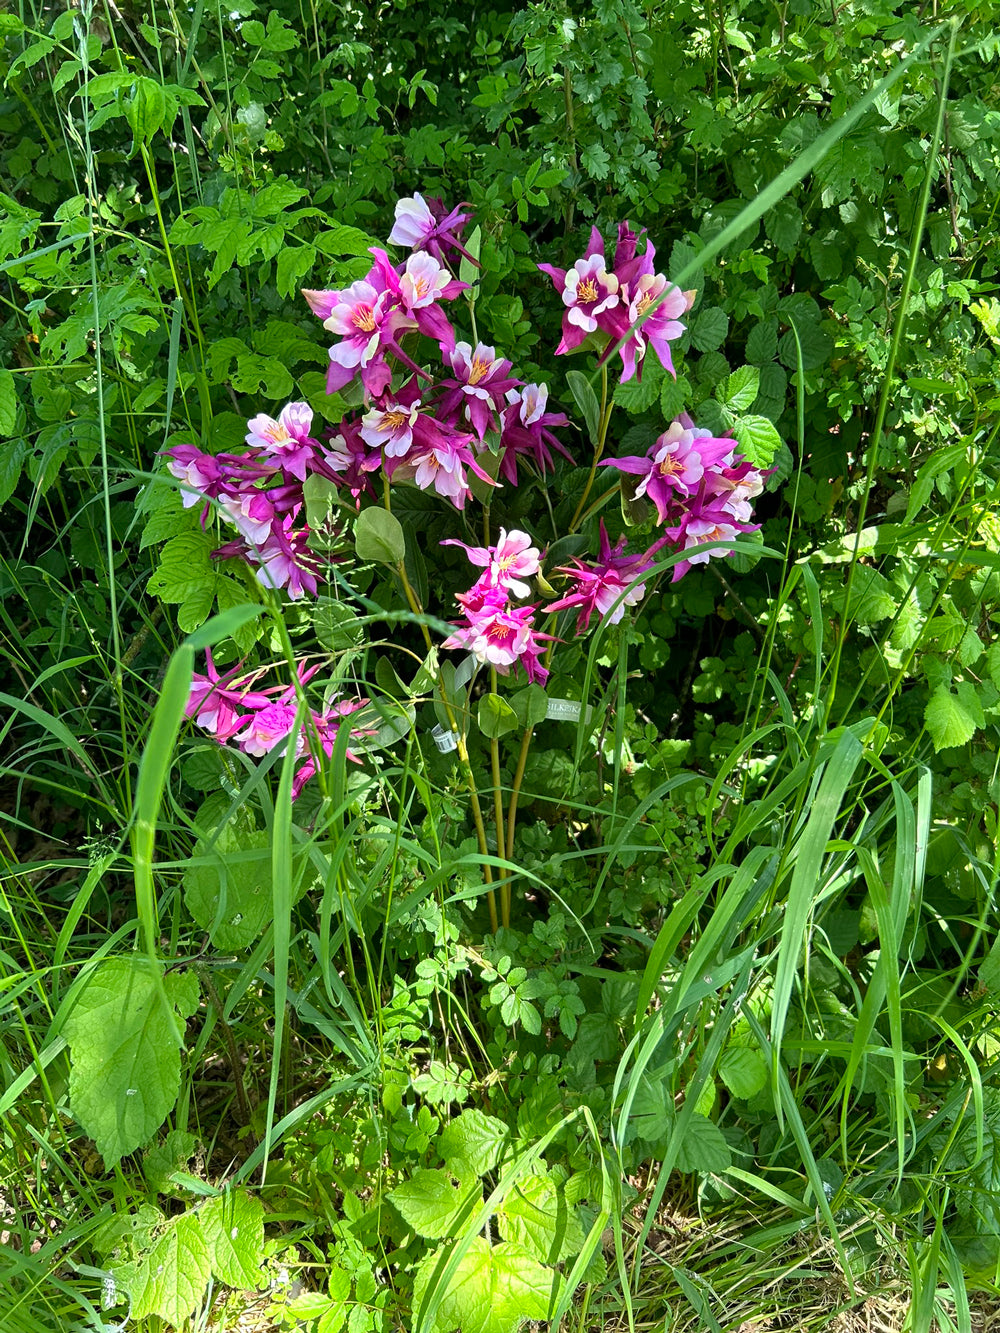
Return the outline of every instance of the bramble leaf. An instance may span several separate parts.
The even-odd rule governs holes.
[[[677,1168],[683,1172],[709,1172],[716,1173],[724,1171],[731,1165],[731,1154],[729,1146],[722,1132],[715,1123],[696,1113],[691,1116],[680,1143],[677,1158]]]
[[[438,1152],[448,1167],[458,1174],[470,1173],[479,1177],[494,1169],[499,1163],[510,1132],[502,1120],[474,1109],[461,1112],[442,1132],[437,1142]]]

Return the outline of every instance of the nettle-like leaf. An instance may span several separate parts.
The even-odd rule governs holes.
[[[677,1168],[683,1172],[705,1172],[718,1173],[727,1170],[732,1161],[730,1148],[722,1132],[716,1124],[702,1115],[696,1113],[691,1116],[680,1143],[677,1158]]]
[[[145,958],[137,957],[105,960],[90,973],[62,1029],[71,1049],[70,1102],[73,1113],[93,1140],[109,1168],[152,1136],[175,1104],[179,1088],[183,1018],[191,1017],[198,1005],[198,986],[194,973],[164,975]]]
[[[504,1240],[517,1242],[538,1259],[549,1264],[556,1264],[580,1253],[586,1240],[586,1233],[575,1206],[569,1203],[563,1189],[546,1176],[529,1175],[518,1182],[500,1205],[497,1215],[497,1227]]]
[[[492,1247],[483,1236],[476,1236],[461,1260],[437,1308],[433,1328],[439,1333],[512,1333],[526,1320],[546,1320],[558,1302],[562,1281],[558,1273],[542,1264],[520,1245],[507,1241]],[[445,1251],[439,1248],[424,1259],[415,1274],[413,1303],[414,1315],[418,1316],[434,1272]]]
[[[262,1286],[261,1261],[264,1249],[263,1206],[260,1200],[242,1190],[235,1190],[210,1199],[199,1209],[198,1217],[210,1257],[212,1271],[220,1281],[237,1290],[253,1290]]]
[[[190,632],[201,624],[209,615],[216,593],[216,569],[210,557],[215,544],[211,536],[198,530],[179,534],[168,541],[161,552],[158,565],[146,583],[146,591],[165,602],[179,604],[178,625],[185,632]]]
[[[196,923],[208,933],[215,947],[226,952],[243,950],[258,940],[271,919],[273,908],[271,873],[270,838],[266,832],[248,833],[226,828],[219,836],[212,850],[196,850],[196,863],[189,865],[183,876],[185,905]],[[249,858],[241,855],[255,850],[260,854]]]
[[[441,1239],[454,1233],[459,1222],[467,1216],[472,1196],[468,1184],[456,1184],[445,1171],[433,1169],[420,1169],[395,1189],[389,1192],[387,1196],[413,1231],[428,1239]],[[475,1202],[482,1203],[482,1189],[477,1187]]]
[[[731,436],[736,440],[745,459],[757,468],[767,468],[782,443],[781,438],[773,423],[766,416],[752,415],[741,418],[731,427]]]
[[[495,1169],[501,1160],[511,1132],[504,1122],[479,1110],[471,1109],[463,1112],[444,1129],[437,1142],[438,1152],[448,1167],[457,1174],[469,1174],[481,1176]]]
[[[718,1070],[720,1077],[732,1095],[744,1100],[750,1099],[765,1086],[768,1076],[767,1066],[758,1052],[743,1046],[730,1046],[723,1054],[720,1060]]]
[[[933,691],[925,710],[924,721],[933,741],[936,753],[944,749],[963,745],[971,739],[977,729],[986,725],[982,704],[971,682],[960,682],[954,692],[947,684],[942,683]]]
[[[209,1251],[196,1214],[186,1213],[171,1220],[146,1253],[137,1259],[114,1270],[115,1279],[131,1295],[131,1316],[134,1321],[155,1314],[179,1327],[196,1310],[204,1295],[213,1270]]]

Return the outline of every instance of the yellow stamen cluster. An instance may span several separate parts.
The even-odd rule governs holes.
[[[596,281],[592,278],[588,278],[578,285],[577,297],[578,302],[591,303],[597,301],[599,293]]]

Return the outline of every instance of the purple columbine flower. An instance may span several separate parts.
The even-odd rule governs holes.
[[[249,421],[246,442],[261,457],[300,481],[304,481],[315,454],[318,442],[310,436],[313,414],[311,407],[302,401],[286,404],[276,420],[262,413]]]
[[[508,405],[502,414],[501,439],[503,450],[500,475],[514,486],[518,484],[517,469],[518,455],[531,458],[542,475],[553,469],[552,449],[572,463],[573,457],[552,431],[565,425],[569,422],[566,414],[546,412],[548,389],[545,384],[526,384],[506,392]]]
[[[708,431],[695,427],[688,417],[676,419],[667,430],[657,439],[647,455],[602,460],[601,464],[642,478],[631,497],[634,501],[646,496],[655,505],[659,521],[665,523],[670,515],[677,512],[677,505],[695,492],[707,470],[728,464],[736,447],[735,440],[713,438]]]
[[[464,415],[471,424],[480,442],[484,439],[487,430],[498,428],[498,416],[506,407],[506,395],[510,389],[517,387],[519,382],[510,375],[511,361],[497,357],[493,347],[478,343],[474,351],[468,342],[458,342],[450,352],[444,351],[444,359],[455,375],[441,381],[443,391],[439,405],[440,416],[446,418],[464,406]]]
[[[411,197],[400,199],[395,206],[395,222],[388,238],[389,244],[407,246],[416,251],[426,250],[443,264],[454,263],[460,255],[479,268],[479,263],[460,242],[460,232],[473,215],[468,204],[462,203],[448,212],[440,198],[432,198],[426,202],[419,193]]]
[[[623,302],[627,302],[627,319],[633,335],[619,348],[624,370],[620,380],[624,384],[637,373],[641,377],[647,347],[652,347],[664,368],[676,378],[668,342],[678,339],[684,332],[686,327],[679,318],[692,307],[697,294],[694,290],[682,292],[661,274],[641,274],[633,285],[627,284],[622,288]],[[650,315],[645,314],[664,292],[667,293]]]
[[[603,520],[601,520],[599,557],[597,564],[588,564],[574,558],[572,566],[559,567],[556,572],[572,576],[576,582],[568,594],[545,607],[549,612],[578,607],[577,634],[586,630],[594,613],[604,616],[610,611],[608,624],[617,624],[622,619],[626,607],[637,605],[645,594],[645,582],[629,587],[637,577],[653,566],[656,555],[669,540],[665,536],[641,554],[625,555],[626,537],[622,536],[613,548],[610,543]]]

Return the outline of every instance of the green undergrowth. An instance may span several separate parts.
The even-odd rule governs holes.
[[[0,687],[0,1331],[115,1329],[511,1333],[525,1320],[574,1330],[828,1328],[882,1299],[883,1327],[971,1331],[999,1287],[1000,1163],[997,718],[1000,714],[996,207],[1000,194],[1000,121],[987,8],[967,2],[925,16],[899,3],[663,6],[611,0],[594,4],[253,6],[21,8],[1,15],[0,496]],[[670,275],[699,292],[670,377],[656,365],[613,392],[615,454],[641,453],[681,410],[773,463],[753,537],[674,584],[663,566],[636,616],[561,649],[549,692],[565,712],[544,717],[529,689],[502,707],[454,682],[418,636],[428,617],[393,609],[394,565],[359,541],[320,603],[279,603],[230,562],[220,569],[160,457],[170,445],[240,448],[248,418],[299,398],[334,425],[347,404],[325,394],[326,341],[297,291],[358,280],[400,197],[417,191],[475,208],[482,264],[472,318],[567,410],[597,398],[552,358],[561,313],[534,267],[540,256],[571,265],[592,226],[647,225]],[[253,760],[192,730],[183,712],[206,646],[221,661],[290,666],[304,650],[322,658],[324,683],[370,699],[361,763],[344,728],[317,781],[291,802],[294,754]],[[436,545],[442,510],[413,490],[397,572],[420,592],[454,571]],[[471,815],[466,770],[432,736],[457,708],[485,806],[518,807],[508,836]],[[510,524],[566,521],[579,500],[565,470],[499,512]]]

